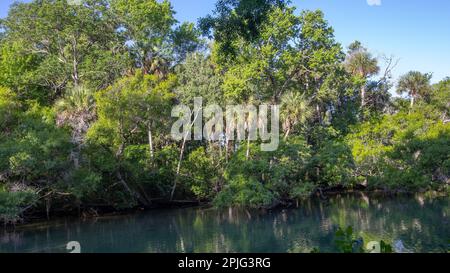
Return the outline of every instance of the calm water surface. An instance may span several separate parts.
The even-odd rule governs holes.
[[[371,197],[361,194],[354,195],[336,195],[326,202],[315,199],[302,202],[298,208],[271,212],[228,210],[202,209],[157,210],[130,215],[90,220],[81,220],[67,219],[20,227],[13,231],[0,231],[0,252],[67,252],[66,245],[69,241],[78,241],[81,245],[81,251],[85,253],[104,253],[117,252],[121,253],[224,252],[228,253],[241,252],[256,252],[260,253],[275,252],[309,252],[314,248],[318,248],[323,252],[336,252],[333,241],[335,232],[338,227],[353,226],[355,232],[367,241],[384,240],[392,243],[400,250],[406,252],[446,252],[450,241],[450,217],[449,198],[428,199],[420,197]]]

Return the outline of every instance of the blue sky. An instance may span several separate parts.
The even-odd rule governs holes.
[[[344,47],[355,40],[359,40],[377,56],[386,55],[393,55],[401,60],[393,73],[395,78],[411,70],[417,70],[423,72],[434,72],[433,82],[436,82],[450,75],[450,1],[446,0],[317,0],[293,0],[292,2],[299,11],[303,9],[320,9],[324,11],[326,18],[334,28],[336,38]],[[214,8],[215,0],[171,0],[172,4],[177,12],[176,18],[180,21],[197,21],[198,18],[206,15]],[[11,0],[0,0],[0,17],[6,16],[9,5],[15,1]]]

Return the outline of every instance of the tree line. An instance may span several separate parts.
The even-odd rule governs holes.
[[[397,191],[447,191],[450,175],[450,77],[432,86],[431,75],[413,71],[401,77],[395,86],[391,73],[397,62],[393,57],[375,57],[358,40],[345,48],[335,40],[334,31],[321,11],[299,11],[286,0],[220,0],[211,15],[199,19],[198,23],[179,23],[169,0],[83,0],[79,6],[64,0],[34,0],[29,3],[16,3],[11,6],[7,17],[0,22],[0,220],[6,223],[18,221],[35,212],[49,216],[55,212],[91,212],[103,207],[119,210],[141,206],[148,207],[160,201],[183,200],[211,202],[218,206],[271,207],[285,204],[331,188]],[[171,109],[179,103],[192,105],[195,97],[202,97],[205,102],[219,105],[272,103],[281,105],[281,126],[283,133],[279,149],[273,152],[261,152],[257,142],[217,141],[190,142],[176,141],[170,137]],[[391,89],[406,96],[392,98]]]

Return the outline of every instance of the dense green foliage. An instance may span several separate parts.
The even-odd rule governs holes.
[[[37,0],[30,3],[14,4],[1,24],[0,55],[0,220],[15,222],[26,211],[50,212],[54,210],[77,211],[106,207],[120,209],[151,205],[157,200],[182,200],[211,201],[220,206],[272,207],[332,188],[361,188],[403,191],[447,190],[450,177],[450,80],[446,79],[434,86],[430,85],[430,74],[411,72],[400,79],[397,91],[410,97],[392,99],[388,91],[394,86],[390,74],[394,61],[388,60],[386,72],[380,74],[380,61],[358,42],[351,44],[347,53],[334,38],[334,32],[321,11],[298,11],[284,1],[218,1],[215,15],[200,19],[200,28],[212,39],[209,48],[194,23],[177,23],[170,1],[142,0],[84,0],[82,5],[71,5],[65,0]],[[173,140],[170,136],[172,107],[180,103],[191,105],[195,97],[203,97],[204,104],[215,103],[223,107],[229,104],[281,104],[281,137],[279,149],[273,152],[260,152],[259,142],[217,141],[189,142]]]

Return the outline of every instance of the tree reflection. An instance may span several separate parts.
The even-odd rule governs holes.
[[[136,252],[165,253],[177,252],[184,253],[215,253],[256,252],[260,253],[275,252],[310,252],[316,247],[322,252],[337,252],[333,242],[335,233],[338,227],[352,226],[357,236],[362,237],[366,242],[383,240],[414,252],[446,252],[450,233],[449,224],[449,198],[406,197],[398,196],[394,198],[362,194],[334,195],[326,202],[316,199],[311,199],[299,202],[298,208],[275,211],[250,211],[238,209],[217,210],[213,209],[189,209],[152,211],[126,216],[121,216],[84,221],[64,220],[43,225],[24,227],[12,232],[3,232],[0,236],[0,252],[65,252],[65,244],[70,241],[79,241],[84,252]]]

